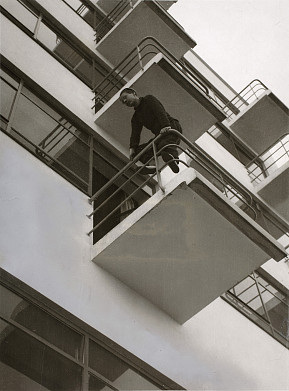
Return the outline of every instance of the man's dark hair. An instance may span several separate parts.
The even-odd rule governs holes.
[[[120,96],[124,93],[135,93],[133,94],[137,95],[136,91],[132,88],[125,88],[121,91]]]

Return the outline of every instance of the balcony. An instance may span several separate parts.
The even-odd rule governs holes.
[[[288,203],[289,191],[288,193],[289,185],[289,132],[285,133],[262,153],[257,156],[257,157],[247,164],[247,170],[252,182],[255,186],[256,191],[268,205],[274,208],[277,213],[288,222],[289,220],[289,212]]]
[[[284,134],[284,129],[287,129],[289,118],[289,110],[260,80],[253,80],[250,84],[243,89],[238,95],[225,105],[224,110],[227,115],[226,125],[230,126],[231,131],[252,149],[256,154],[260,154],[276,140]]]
[[[182,141],[188,148],[179,147],[181,154],[179,158],[180,173],[167,180],[167,163],[162,166],[159,160],[160,151],[153,153],[156,166],[156,174],[157,190],[151,197],[94,245],[92,252],[93,261],[134,290],[146,298],[178,322],[182,324],[207,305],[264,263],[271,258],[279,261],[287,255],[285,249],[259,224],[261,208],[257,207],[251,194],[221,168],[201,152],[199,148],[180,135]],[[93,196],[90,201],[97,201],[103,192],[138,161],[140,154],[111,180],[111,182]],[[108,215],[88,233],[101,229],[101,224],[111,216]],[[91,215],[96,214],[106,201],[102,205],[98,204]],[[134,193],[116,207],[120,208]],[[143,185],[150,179],[149,175]]]
[[[96,124],[106,131],[109,136],[114,138],[117,143],[127,148],[130,132],[130,122],[132,111],[124,107],[119,101],[119,96],[118,92],[123,86],[132,87],[137,90],[140,96],[150,94],[157,97],[172,116],[179,119],[184,131],[185,136],[191,140],[195,140],[216,122],[224,120],[226,116],[216,101],[211,97],[209,89],[180,61],[171,54],[168,50],[152,37],[147,37],[117,65],[103,81],[94,88],[95,95],[93,108],[97,111],[94,119]]]
[[[148,1],[138,0],[140,1],[118,1],[115,6],[111,8],[113,2],[104,2],[103,6],[106,11],[110,11],[107,15],[95,28],[96,50],[112,64],[115,65],[123,58],[123,54],[130,52],[145,36],[153,36],[169,49],[173,55],[179,59],[190,49],[194,47],[196,43],[173,18],[158,2],[152,0]]]
[[[137,0],[128,1],[114,0],[106,1],[108,0],[97,0],[96,5],[99,7],[108,14],[113,11],[114,8],[118,6],[121,2],[126,4],[129,3],[135,4]],[[178,1],[179,0],[159,0],[158,3],[160,5],[165,9],[168,10],[172,5]]]

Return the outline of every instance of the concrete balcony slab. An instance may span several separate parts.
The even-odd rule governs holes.
[[[230,124],[231,130],[253,149],[258,154],[262,153],[265,150],[277,140],[281,136],[288,131],[289,121],[289,110],[277,97],[268,90],[255,103],[251,105],[237,116],[233,123]]]
[[[128,286],[146,298],[177,321],[182,324],[254,270],[271,258],[279,260],[286,256],[286,251],[279,243],[212,185],[193,168],[187,168],[174,177],[166,186],[165,194],[159,191],[93,247],[93,261]]]
[[[119,3],[119,0],[97,0],[96,3],[97,6],[107,13],[111,12],[115,6],[116,7]],[[165,9],[167,10],[174,4],[179,0],[158,0],[159,4]],[[132,3],[135,4],[137,0],[133,0]]]
[[[185,74],[172,62],[161,54],[158,54],[140,71],[126,84],[126,87],[132,87],[137,91],[139,96],[153,95],[160,100],[169,114],[173,117],[179,119],[183,129],[183,133],[192,143],[218,121],[221,121],[226,117],[222,111],[209,97],[198,83],[192,80]],[[130,136],[130,123],[134,110],[124,106],[119,101],[119,94],[117,93],[96,113],[94,119],[96,124],[100,126],[105,132],[110,140],[114,139],[117,144],[127,148]],[[148,140],[153,137],[150,131],[143,131],[141,143]]]
[[[128,7],[128,12],[116,24],[100,41],[96,46],[96,50],[109,61],[112,65],[116,66],[126,55],[138,45],[141,40],[148,36],[152,36],[156,39],[172,53],[176,57],[180,59],[189,49],[194,47],[196,43],[185,31],[160,5],[153,1],[145,1],[139,0],[132,9]]]
[[[289,224],[289,161],[281,167],[268,177],[261,182],[255,189],[260,197],[269,205]]]

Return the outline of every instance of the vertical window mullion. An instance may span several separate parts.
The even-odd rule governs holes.
[[[88,192],[89,196],[92,196],[93,183],[93,151],[94,139],[92,135],[90,135],[89,158],[89,170],[88,187]]]
[[[85,334],[84,339],[83,361],[84,364],[82,378],[82,391],[88,391],[89,389],[89,377],[88,370],[89,352],[89,338],[87,334]]]
[[[8,132],[6,133],[11,133],[11,129],[13,120],[15,116],[15,114],[20,97],[23,86],[24,85],[23,80],[20,80],[18,89],[14,98],[11,108],[8,118],[8,122],[6,131]]]
[[[43,14],[41,12],[40,14],[37,21],[34,31],[33,36],[36,40],[37,38],[40,26],[41,23],[43,18]]]

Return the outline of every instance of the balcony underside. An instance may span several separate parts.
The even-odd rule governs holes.
[[[272,257],[276,260],[282,259],[286,253],[281,245],[192,168],[187,168],[175,177],[167,186],[165,195],[160,191],[138,209],[94,246],[93,259],[97,264],[150,301],[177,321],[182,324],[235,284]]]
[[[289,163],[285,163],[281,168],[266,179],[261,183],[259,187],[256,187],[256,190],[265,202],[269,205],[284,219],[289,223],[289,167]]]
[[[135,88],[139,96],[144,96],[150,94],[156,96],[162,103],[169,114],[173,117],[179,119],[183,129],[183,133],[189,140],[193,142],[218,121],[222,121],[225,117],[224,113],[195,85],[190,82],[188,78],[181,73],[178,68],[162,57],[162,55],[158,55],[145,66],[144,71],[140,71],[126,86]],[[134,110],[126,107],[118,101],[119,96],[117,93],[95,116],[95,123],[105,130],[109,136],[115,138],[116,142],[120,143],[124,148],[128,147],[130,135],[130,123]],[[152,132],[143,130],[141,143],[149,140],[152,136]]]
[[[147,2],[141,1],[134,8],[130,10],[124,18],[114,26],[100,42],[96,45],[96,50],[115,66],[133,49],[138,45],[141,40],[148,36],[152,36],[171,52],[171,54],[180,59],[188,50],[196,45],[196,42],[186,34],[182,27],[175,22],[159,5],[151,1]]]
[[[264,95],[251,107],[235,120],[235,122],[231,124],[231,128],[236,135],[237,135],[246,143],[258,154],[262,153],[267,148],[271,145],[288,130],[289,122],[289,113],[288,108],[283,105],[274,94],[270,93]]]
[[[96,4],[103,10],[107,13],[111,12],[114,7],[118,5],[120,0],[97,0]],[[179,0],[160,0],[160,3],[163,8],[167,10],[175,3]],[[137,0],[133,0],[133,4],[135,4]]]

